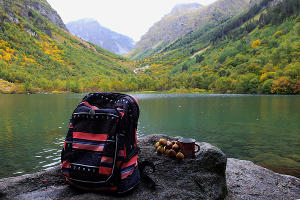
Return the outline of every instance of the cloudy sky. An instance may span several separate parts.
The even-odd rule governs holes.
[[[146,33],[149,28],[156,22],[160,20],[164,15],[170,12],[175,5],[180,4],[197,2],[203,5],[207,5],[217,0],[83,0],[47,0],[50,4],[58,13],[62,18],[65,23],[84,18],[92,18],[98,20],[100,24],[112,30],[128,36],[137,41],[139,40],[142,35]]]

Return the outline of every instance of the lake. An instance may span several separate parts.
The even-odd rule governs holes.
[[[138,129],[138,137],[150,134],[165,134],[173,136],[194,137],[200,142],[208,142],[218,147],[230,157],[249,160],[275,171],[300,177],[300,96],[237,95],[214,95],[188,94],[184,95],[170,94],[132,94],[139,100],[141,112]],[[60,164],[60,154],[68,126],[68,122],[72,112],[85,94],[64,94],[6,95],[0,94],[0,178],[32,173],[43,169],[47,169]]]

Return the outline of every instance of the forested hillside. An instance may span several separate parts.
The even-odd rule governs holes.
[[[179,39],[163,48],[153,56],[137,61],[141,75],[146,79],[150,79],[152,84],[148,89],[157,90],[188,91],[193,91],[206,90],[223,93],[249,93],[278,94],[300,94],[300,88],[300,0],[285,0],[279,1],[265,0],[261,0],[259,4],[239,15],[229,19],[224,22],[212,23],[207,23],[203,26]]]
[[[145,58],[134,62],[73,36],[67,31],[61,19],[45,0],[26,0],[20,1],[0,0],[0,93],[69,92],[110,91],[143,91],[148,90],[178,92],[203,92],[265,94],[300,94],[300,0],[260,0],[249,9],[234,17],[213,21],[209,21],[174,41],[167,43],[148,52],[140,52]]]
[[[14,1],[6,0],[0,0],[0,92],[9,93],[39,92],[56,91],[62,92],[69,91],[76,92],[102,90],[110,89],[115,90],[120,90],[120,85],[126,74],[126,78],[130,78],[133,73],[132,69],[128,65],[128,60],[101,48],[95,45],[81,40],[73,36],[65,30],[65,26],[58,15],[45,0],[18,0]]]
[[[128,55],[129,58],[135,59],[139,59],[151,56],[158,52],[171,42],[172,42],[186,34],[193,31],[198,28],[208,23],[212,23],[221,22],[240,13],[244,10],[250,7],[250,0],[219,0],[207,6],[202,6],[199,4],[185,4],[176,6],[170,13],[165,16],[151,27],[146,34],[142,36],[141,40],[137,43],[134,49]],[[258,0],[251,0],[256,1]]]

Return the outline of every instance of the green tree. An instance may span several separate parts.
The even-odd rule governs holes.
[[[264,81],[262,86],[261,89],[261,93],[266,94],[271,94],[271,90],[273,81],[273,79],[269,79],[265,81]]]
[[[202,55],[196,55],[196,63],[200,63],[204,60],[204,56]]]
[[[221,93],[225,93],[229,90],[231,90],[232,86],[232,82],[231,78],[227,77],[222,77],[218,79],[217,79],[215,83],[215,89],[216,91]]]

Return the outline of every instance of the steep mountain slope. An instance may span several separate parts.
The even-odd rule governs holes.
[[[208,23],[196,30],[171,43],[160,50],[160,52],[151,57],[137,61],[141,74],[146,77],[151,77],[152,80],[157,81],[155,85],[152,85],[152,89],[169,89],[174,88],[174,91],[179,88],[185,91],[192,89],[203,89],[223,93],[253,93],[276,94],[300,94],[300,88],[300,0],[261,0],[247,11],[222,23]]]
[[[26,13],[30,8],[31,9],[37,12],[44,17],[56,25],[66,30],[67,30],[65,25],[60,17],[55,10],[53,10],[46,0],[17,0],[18,1],[19,11],[22,12],[21,15],[26,16],[26,14],[30,17],[30,12]],[[12,21],[17,20],[13,15],[10,15],[11,9],[10,11],[11,4],[12,6],[12,1],[4,0],[0,0],[0,4],[2,8],[11,18]]]
[[[218,1],[210,5],[202,7],[201,5],[197,4],[178,6],[173,9],[171,13],[162,18],[159,22],[155,23],[136,45],[133,51],[132,50],[127,56],[134,59],[138,59],[150,56],[157,52],[169,43],[207,23],[212,22],[218,22],[224,20],[237,14],[248,8],[250,4],[250,0],[218,0]]]
[[[57,90],[78,92],[92,90],[105,90],[107,89],[120,90],[119,83],[125,73],[129,77],[133,72],[129,67],[126,59],[85,41],[73,36],[63,28],[65,27],[57,14],[45,0],[19,0],[15,1],[5,0],[0,0],[0,92],[28,92],[51,91]],[[61,27],[52,23],[53,21]]]
[[[85,40],[93,43],[105,49],[120,55],[127,53],[131,50],[133,49],[134,41],[130,38],[124,35],[117,33],[106,28],[100,25],[96,20],[90,19],[82,19],[77,21],[71,22],[67,24],[66,25],[68,29],[72,34]]]

